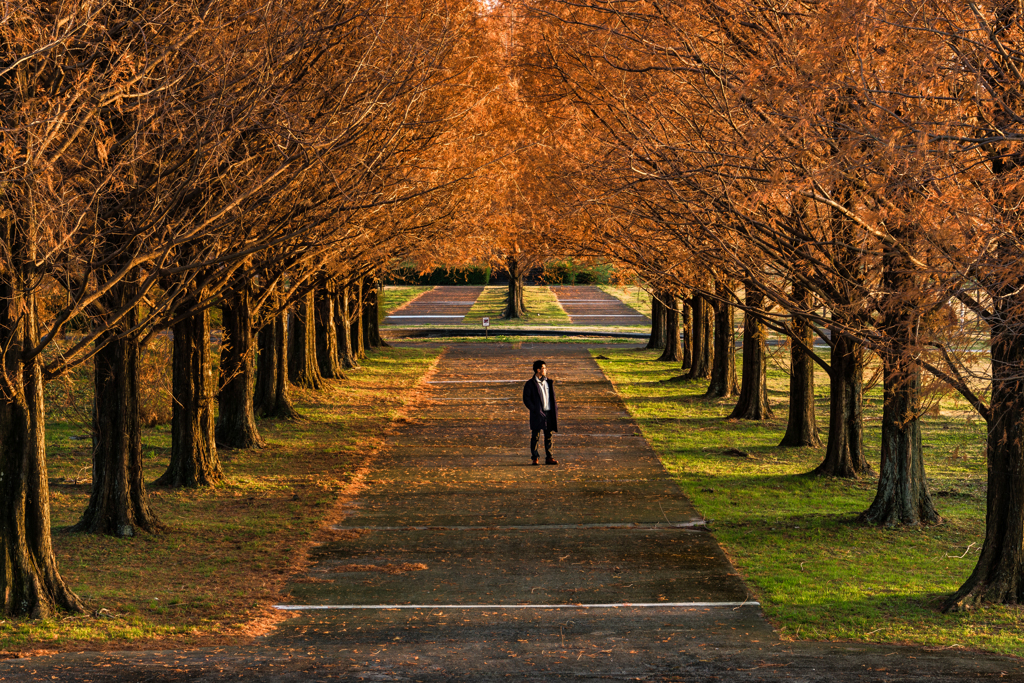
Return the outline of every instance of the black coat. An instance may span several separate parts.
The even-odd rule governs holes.
[[[552,380],[546,378],[550,405],[550,409],[546,413],[542,408],[542,398],[535,377],[526,382],[523,391],[523,402],[530,412],[530,427],[532,431],[545,430],[557,432],[557,406]]]

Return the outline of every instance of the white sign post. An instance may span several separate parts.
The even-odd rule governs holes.
[[[490,322],[490,321],[489,317],[483,317],[482,320],[482,325],[485,331],[485,337],[489,336],[488,335],[488,330]]]

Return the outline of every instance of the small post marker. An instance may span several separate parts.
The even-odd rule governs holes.
[[[485,337],[489,336],[488,335],[488,329],[490,324],[490,320],[489,317],[483,317],[482,320],[482,325],[485,331]]]

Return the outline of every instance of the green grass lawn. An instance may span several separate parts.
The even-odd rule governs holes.
[[[641,313],[649,317],[651,314],[651,298],[649,293],[645,290],[639,287],[634,286],[600,285],[600,289],[609,294],[616,297],[624,303]]]
[[[533,326],[558,326],[570,324],[568,316],[560,305],[554,292],[548,286],[526,286],[524,292],[524,303],[527,310],[527,317],[519,320],[505,320],[501,318],[507,295],[507,286],[487,286],[463,321],[467,323],[479,323],[482,317],[490,317],[492,332],[500,332],[500,327]]]
[[[258,450],[218,450],[225,472],[225,482],[211,489],[189,490],[148,487],[152,505],[167,531],[128,539],[62,532],[78,520],[88,501],[91,459],[88,425],[75,417],[73,409],[53,407],[47,431],[54,547],[62,576],[84,601],[90,613],[40,620],[0,619],[0,652],[57,648],[63,650],[232,644],[251,637],[280,617],[268,606],[280,600],[286,577],[301,565],[311,543],[332,540],[321,526],[358,471],[383,441],[383,432],[415,395],[414,387],[441,351],[441,347],[389,348],[372,352],[346,380],[330,381],[323,392],[293,389],[300,420],[263,420],[257,424],[269,446]],[[165,423],[144,431],[144,467],[147,482],[159,477],[167,466],[170,447],[170,428]]]
[[[383,297],[381,304],[381,315],[387,315],[407,302],[434,288],[431,286],[411,286],[389,285],[384,288]]]
[[[709,520],[713,531],[784,638],[912,643],[943,647],[972,647],[1024,656],[1023,608],[996,606],[965,614],[942,615],[938,605],[971,574],[984,538],[985,492],[984,424],[954,397],[935,399],[924,421],[924,445],[929,488],[944,523],[921,528],[887,529],[862,525],[854,518],[872,502],[876,483],[873,476],[854,481],[801,477],[820,463],[825,449],[778,449],[786,424],[788,375],[778,361],[768,380],[775,419],[762,424],[724,419],[735,401],[703,399],[706,382],[663,382],[681,373],[677,365],[656,362],[657,351],[593,349],[610,359],[598,361],[667,468],[700,511]],[[867,393],[865,409],[865,447],[877,471],[880,433],[881,385],[876,383]],[[828,417],[827,380],[819,368],[816,383],[818,423],[825,437]],[[732,447],[751,454],[747,459],[723,453]]]

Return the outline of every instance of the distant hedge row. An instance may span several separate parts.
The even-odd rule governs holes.
[[[421,272],[412,265],[407,265],[396,270],[385,280],[385,284],[400,285],[424,285],[428,286],[447,285],[488,285],[491,279],[492,271],[490,267],[446,268],[438,268],[425,273]],[[612,266],[605,264],[590,266],[583,265],[570,260],[551,261],[544,265],[540,280],[546,284],[566,284],[571,285],[608,284],[613,271]]]
[[[487,285],[490,280],[492,270],[488,267],[473,267],[457,269],[438,268],[423,274],[411,266],[407,266],[392,272],[390,276],[386,279],[385,284],[402,285],[426,285],[430,286],[447,285]]]
[[[589,266],[584,265],[568,260],[563,261],[553,261],[545,265],[542,277],[545,284],[564,284],[573,285],[608,284],[613,270],[612,265],[604,264]]]

